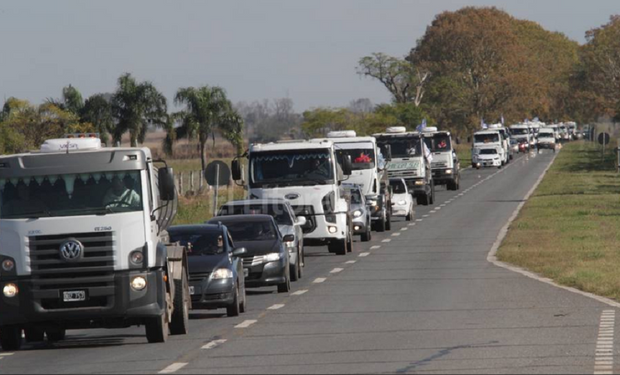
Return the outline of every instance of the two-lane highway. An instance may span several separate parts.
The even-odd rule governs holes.
[[[374,233],[370,243],[356,242],[354,254],[336,257],[322,248],[309,248],[303,280],[294,284],[291,294],[282,295],[269,288],[248,292],[249,311],[237,318],[225,318],[223,312],[193,311],[189,336],[172,337],[167,344],[147,344],[142,329],[121,330],[69,331],[67,341],[57,344],[39,344],[14,353],[0,353],[0,373],[150,373],[163,371],[170,373],[361,373],[376,372],[521,373],[585,373],[594,371],[595,355],[604,356],[605,363],[613,363],[614,310],[602,303],[547,285],[489,263],[486,258],[501,230],[552,160],[552,154],[522,156],[503,169],[463,170],[460,192],[438,189],[436,206],[417,206],[415,222],[398,221],[390,232]],[[612,334],[601,342],[600,332]]]

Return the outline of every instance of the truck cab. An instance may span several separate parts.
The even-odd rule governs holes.
[[[264,144],[251,144],[248,153],[248,194],[250,199],[262,199],[281,198],[289,201],[296,215],[305,217],[306,223],[303,227],[305,246],[320,246],[327,245],[330,252],[343,255],[352,250],[352,228],[349,213],[349,201],[342,183],[352,173],[351,157],[344,157],[342,165],[338,162],[334,143],[326,138],[306,141],[286,141]],[[235,160],[232,167],[234,180],[242,180],[240,162]]]
[[[509,127],[513,139],[514,139],[519,143],[525,143],[527,147],[525,147],[529,150],[531,144],[531,139],[535,137],[529,126],[525,124],[516,124]]]
[[[409,190],[416,199],[418,204],[427,205],[431,205],[434,203],[435,195],[434,181],[431,168],[432,154],[424,142],[424,136],[418,132],[410,132],[404,127],[391,127],[386,129],[385,133],[372,134],[376,139],[379,146],[384,154],[387,154],[389,148],[392,157],[390,162],[388,162],[388,178],[403,178],[407,184]]]
[[[144,324],[149,342],[164,342],[169,334],[187,334],[188,311],[191,306],[188,287],[185,249],[169,243],[167,229],[176,214],[176,192],[171,168],[157,168],[148,148],[104,148],[96,135],[82,138],[72,137],[46,141],[39,151],[0,157],[0,281],[4,293],[0,297],[0,341],[4,350],[17,350],[21,345],[21,331],[25,331],[26,341],[42,341],[44,332],[50,341],[64,340],[66,329],[105,328],[120,328]]]
[[[507,164],[509,159],[507,147],[503,136],[499,130],[495,129],[489,129],[476,132],[473,137],[472,150],[472,167],[476,168],[478,164],[474,161],[476,155],[479,155],[482,148],[486,148],[493,147],[497,149],[499,158],[501,162],[501,166]]]
[[[454,148],[450,132],[444,131],[440,131],[435,127],[427,127],[422,132],[426,145],[432,153],[432,160],[431,165],[433,177],[435,185],[446,185],[448,190],[458,190],[460,187],[460,162]]]
[[[392,204],[391,189],[381,189],[382,185],[388,185],[387,170],[387,162],[374,137],[358,137],[355,131],[336,131],[328,133],[328,138],[334,145],[339,163],[342,163],[344,155],[350,157],[352,164],[352,171],[346,183],[359,185],[371,208],[372,228],[380,233],[391,229]],[[386,155],[389,161],[390,156]]]

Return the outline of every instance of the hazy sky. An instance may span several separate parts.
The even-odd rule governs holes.
[[[507,11],[516,17],[533,20],[550,30],[560,31],[583,44],[585,30],[605,24],[611,14],[620,14],[620,0],[509,0],[484,1],[442,0],[272,1],[251,0],[243,1],[166,1],[144,0],[55,1],[0,0],[0,98],[14,96],[38,103],[48,97],[59,97],[62,87],[72,83],[86,96],[96,93],[114,91],[118,76],[129,71],[141,80],[151,80],[170,100],[179,87],[208,84],[223,86],[233,101],[249,101],[288,96],[293,99],[297,110],[320,106],[345,106],[355,98],[369,98],[375,103],[389,101],[389,95],[379,83],[356,75],[355,68],[360,57],[377,51],[404,57],[421,36],[436,14],[445,10],[455,10],[468,5],[494,5]]]

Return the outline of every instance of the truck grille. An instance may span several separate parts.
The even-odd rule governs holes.
[[[446,162],[436,162],[432,163],[432,169],[439,168],[447,168],[448,166]]]
[[[303,233],[310,233],[317,229],[317,225],[314,208],[313,206],[307,206],[302,205],[298,206],[292,206],[294,212],[296,216],[305,216],[307,223],[302,228]]]
[[[92,233],[67,234],[43,236],[34,236],[29,238],[29,259],[32,272],[33,294],[34,299],[45,309],[90,308],[107,306],[109,298],[114,296],[114,267],[116,256],[116,244],[113,232],[96,232]],[[65,262],[60,255],[60,245],[70,238],[76,239],[84,245],[84,251],[81,259],[74,262]],[[62,291],[87,290],[87,301],[62,303]]]
[[[390,171],[389,170],[388,175],[391,179],[393,177],[398,178],[417,177],[417,171],[413,170],[411,171]]]

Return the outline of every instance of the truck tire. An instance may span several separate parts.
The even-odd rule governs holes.
[[[163,343],[167,341],[169,333],[169,327],[166,310],[164,311],[160,317],[147,318],[145,322],[145,326],[146,336],[149,343]]]
[[[46,330],[46,332],[47,340],[51,343],[59,342],[65,340],[66,336],[66,329],[62,328],[56,328],[58,329],[54,329]]]
[[[348,251],[347,248],[347,240],[345,239],[341,239],[343,240],[339,240],[331,242],[328,246],[328,248],[331,253],[335,253],[337,255],[346,255]]]
[[[2,326],[0,329],[0,345],[4,351],[11,351],[20,350],[22,343],[22,331],[21,327],[17,326]]]
[[[433,180],[431,183],[431,191],[430,196],[428,199],[430,205],[433,205],[435,202],[435,185]]]
[[[226,307],[227,315],[229,317],[235,317],[239,316],[241,311],[239,291],[238,280],[235,289],[235,293],[233,302],[231,306]]]
[[[353,250],[353,235],[351,229],[351,225],[348,226],[349,230],[347,236],[347,253],[351,253]]]
[[[170,335],[183,335],[188,333],[189,329],[189,320],[190,298],[188,291],[188,282],[187,275],[183,270],[182,279],[180,280],[174,280],[175,285],[174,308],[170,325]]]
[[[40,342],[44,341],[45,339],[45,331],[42,329],[34,327],[30,327],[32,328],[28,328],[24,329],[24,333],[25,339],[27,343]]]
[[[280,293],[288,293],[291,289],[290,278],[290,274],[289,269],[290,268],[286,267],[287,271],[285,276],[286,280],[284,283],[278,285],[277,288],[277,292]]]

